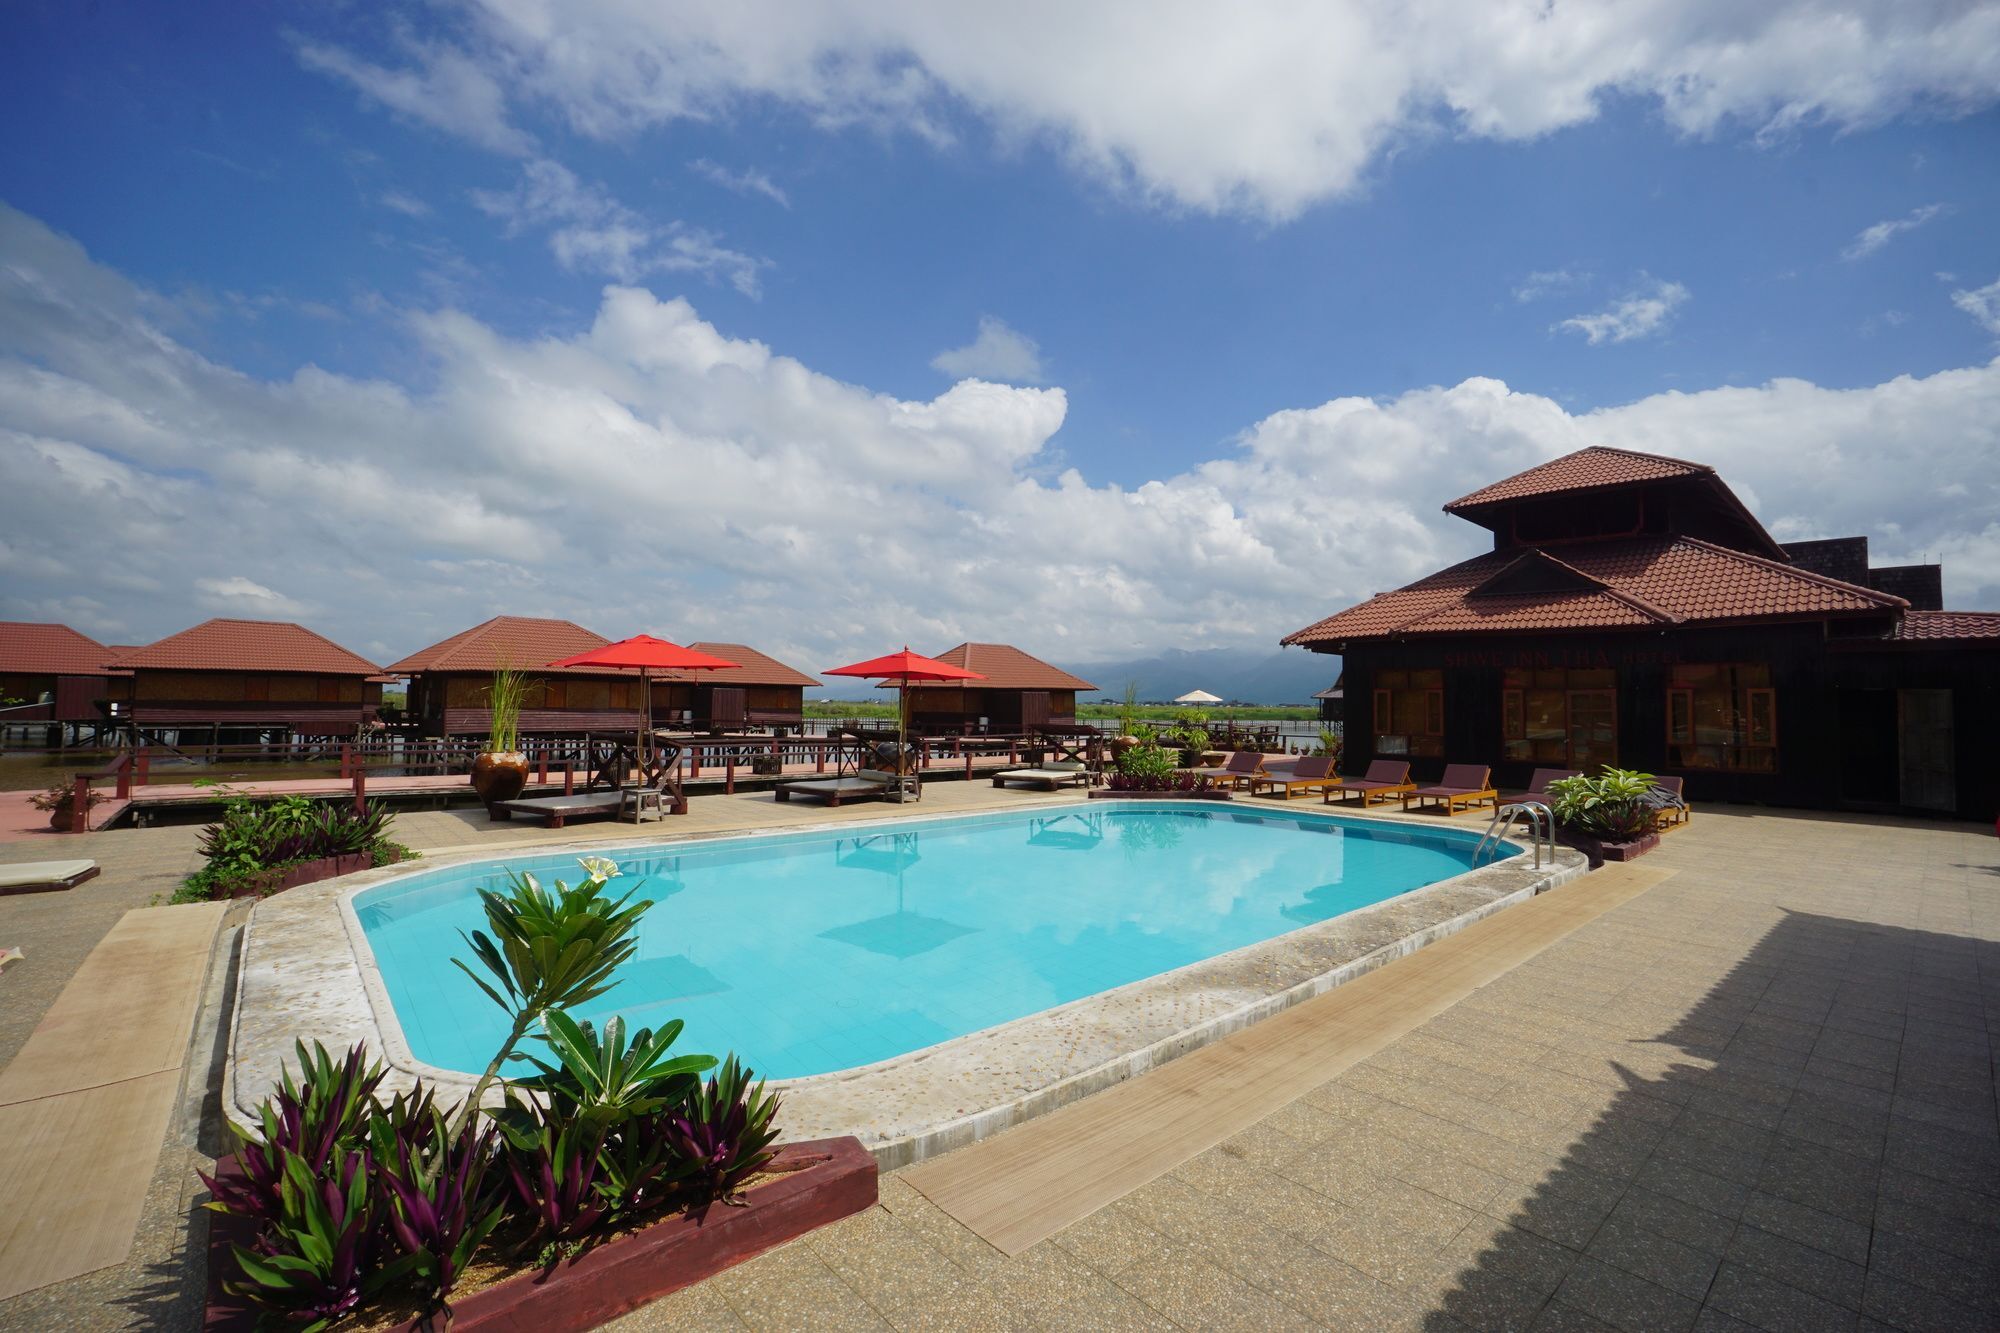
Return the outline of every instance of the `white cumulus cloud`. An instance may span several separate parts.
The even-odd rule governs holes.
[[[730,5],[622,0],[471,0],[455,10],[448,40],[405,43],[394,67],[359,59],[333,39],[300,43],[301,59],[400,113],[501,151],[527,153],[520,113],[553,115],[584,135],[617,139],[657,125],[783,108],[828,129],[861,124],[909,133],[940,147],[963,142],[969,116],[1003,148],[1045,144],[1088,177],[1135,196],[1190,208],[1283,218],[1356,188],[1385,153],[1432,135],[1523,141],[1591,121],[1613,100],[1643,98],[1681,135],[1741,134],[1766,143],[1815,125],[1854,130],[1908,114],[1967,115],[2000,99],[2000,9],[1988,4],[1917,0],[1577,0],[1249,0],[1221,6],[1181,0],[1025,1],[1004,5],[939,5],[927,0],[742,0]]]
[[[411,378],[358,378],[305,365],[278,379],[250,375],[175,338],[170,306],[31,217],[0,207],[0,618],[32,618],[61,606],[138,642],[214,614],[282,614],[265,594],[308,608],[312,627],[384,658],[408,652],[496,613],[566,616],[606,633],[749,642],[810,669],[903,643],[934,652],[968,637],[1006,641],[1079,665],[1177,648],[1264,646],[1320,616],[1482,549],[1488,535],[1439,511],[1471,487],[1591,443],[1711,460],[1781,538],[1868,534],[1883,563],[1942,555],[1952,604],[2000,609],[2000,361],[1845,390],[1796,381],[1655,396],[1587,414],[1483,376],[1379,399],[1341,395],[1252,421],[1201,464],[1123,486],[1052,468],[1050,448],[1069,407],[1064,390],[966,379],[930,399],[905,399],[842,381],[703,319],[686,300],[615,284],[579,323],[516,337],[448,307],[409,312]],[[76,543],[77,513],[117,514]],[[256,561],[282,551],[282,583]]]
[[[697,159],[689,164],[692,170],[719,186],[737,193],[761,195],[786,208],[790,208],[790,201],[785,191],[766,174],[754,168],[732,169],[706,159]]]
[[[1015,330],[998,318],[985,314],[980,318],[976,338],[969,344],[940,352],[931,360],[932,367],[945,374],[960,378],[970,377],[1013,383],[1041,383],[1046,377],[1037,341]]]
[[[305,609],[301,604],[272,589],[241,575],[217,578],[207,577],[194,579],[193,585],[198,602],[212,609],[228,614],[262,618],[298,615]]]
[[[1604,310],[1563,319],[1554,327],[1582,333],[1590,344],[1621,343],[1646,337],[1665,330],[1675,311],[1691,297],[1688,289],[1680,283],[1653,279],[1614,302]]]

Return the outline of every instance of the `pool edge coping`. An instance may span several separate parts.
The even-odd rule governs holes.
[[[931,1069],[982,1051],[998,1055],[1024,1035],[1082,1016],[1110,1026],[1118,1008],[1168,1005],[1185,985],[1212,999],[1196,973],[1279,966],[1285,953],[1412,907],[1439,904],[1451,893],[1493,888],[1491,897],[1429,922],[1324,970],[1234,1003],[1115,1054],[1060,1071],[1044,1082],[968,1110],[939,1108],[921,1129],[883,1136],[853,1126],[885,1171],[913,1164],[1059,1108],[1201,1047],[1421,949],[1486,917],[1578,877],[1588,869],[1581,855],[1560,847],[1545,866],[1528,865],[1530,849],[1509,838],[1522,855],[1476,868],[1328,919],[869,1065],[771,1083],[793,1105],[869,1082],[891,1082],[906,1072]],[[237,1124],[253,1123],[255,1101],[243,1101],[238,1070],[244,1062],[245,1020],[258,996],[253,958],[260,914],[317,915],[323,931],[327,907],[339,921],[340,953],[322,960],[332,971],[322,982],[341,994],[315,996],[345,1010],[350,1039],[365,1042],[391,1071],[385,1092],[421,1078],[447,1097],[469,1093],[475,1078],[425,1063],[411,1051],[354,907],[355,897],[403,878],[465,864],[505,860],[506,850],[472,848],[407,864],[368,870],[259,901],[244,929],[223,1091],[224,1113]],[[768,838],[979,818],[987,812],[954,811],[920,814],[901,811],[875,819],[703,832],[631,840],[625,848]],[[1276,805],[1261,813],[1412,827],[1410,818]],[[513,850],[534,857],[605,854],[617,849],[597,842],[540,844]],[[258,1055],[281,1063],[292,1051],[288,1038],[275,1054],[263,1045]],[[1089,808],[1080,800],[1036,805],[1039,811]],[[1473,830],[1446,825],[1425,830],[1472,837]],[[821,1137],[826,1124],[809,1124],[801,1133]],[[295,1023],[298,1036],[317,1036],[308,1023]]]

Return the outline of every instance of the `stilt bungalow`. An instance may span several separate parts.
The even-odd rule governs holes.
[[[1492,550],[1311,624],[1283,641],[1342,656],[1349,710],[1344,768],[1358,772],[1376,757],[1410,758],[1418,780],[1434,780],[1448,761],[1492,764],[1500,785],[1522,787],[1537,766],[1591,770],[1609,764],[1683,778],[1690,800],[1995,818],[2000,778],[1991,747],[2000,733],[2000,613],[1944,611],[1939,566],[1870,567],[1865,537],[1784,545],[1776,542],[1709,465],[1597,446],[1530,469],[1448,503],[1445,511],[1492,531]]]
[[[982,679],[941,686],[913,685],[909,691],[912,728],[924,734],[1027,734],[1048,728],[1073,729],[1077,726],[1076,707],[1077,691],[1095,691],[1098,687],[1008,644],[964,643],[938,655],[936,659],[979,674]]]
[[[117,722],[144,737],[202,732],[217,743],[282,741],[287,735],[332,736],[351,733],[373,718],[381,699],[380,667],[296,623],[216,618],[111,659],[109,668],[130,673],[110,681],[108,706]]]
[[[1312,695],[1318,709],[1318,719],[1323,724],[1339,726],[1344,722],[1344,678],[1337,677],[1333,685]]]
[[[762,728],[779,732],[803,728],[803,691],[820,683],[813,677],[742,643],[697,642],[686,645],[697,651],[738,664],[738,669],[656,676],[652,685],[655,722],[682,725],[694,731],[719,734]]]
[[[108,723],[104,703],[110,682],[117,674],[105,665],[117,655],[117,651],[67,626],[54,623],[0,622],[0,727],[12,728],[27,723],[42,727],[51,747],[65,744],[80,731],[95,733]]]
[[[643,724],[640,678],[632,671],[585,668],[551,668],[545,664],[605,645],[609,640],[568,620],[498,615],[406,657],[386,668],[389,673],[409,676],[406,718],[423,737],[484,736],[492,729],[488,693],[494,671],[506,666],[522,671],[533,680],[518,724],[523,735],[572,736],[600,733],[628,736]]]

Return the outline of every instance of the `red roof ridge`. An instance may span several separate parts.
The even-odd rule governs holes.
[[[294,621],[225,617],[213,617],[114,659],[106,665],[117,668],[257,670],[329,675],[380,675],[382,668],[316,631]],[[268,642],[273,632],[297,634],[330,652],[327,657],[316,663],[301,665],[288,657],[275,662],[258,661],[255,666],[228,666],[198,661],[176,660],[176,654],[191,640],[229,634],[230,629],[254,631],[248,644],[241,638],[224,645],[225,652],[247,647],[251,650],[239,656],[240,663],[278,646]]]
[[[551,646],[549,660],[603,646],[611,641],[594,631],[564,618],[503,615],[497,615],[404,656],[387,669],[410,674],[421,671],[489,671],[493,665],[483,660],[477,664],[457,665],[456,660],[499,628],[557,634],[563,641]],[[546,660],[514,663],[522,670],[546,670]],[[584,674],[619,675],[615,669],[566,668]]]
[[[1483,499],[1490,492],[1501,491],[1538,472],[1556,469],[1584,458],[1609,455],[1682,469],[1682,475],[1720,477],[1715,468],[1709,465],[1671,456],[1606,445],[1590,445],[1531,466],[1481,487],[1444,505],[1444,512],[1454,512],[1461,508],[1471,508],[1516,497],[1502,494]],[[1532,492],[1528,494],[1589,490],[1637,483],[1632,479],[1619,479],[1554,487],[1548,492]]]
[[[1674,536],[1673,541],[1697,547],[1803,580],[1876,601],[1886,609],[1909,608],[1910,604],[1906,599],[1874,589],[1830,577],[1789,563],[1778,561],[1688,535],[1683,534]]]

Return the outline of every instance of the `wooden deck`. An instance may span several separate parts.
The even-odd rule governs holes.
[[[0,1300],[124,1261],[129,1251],[174,1105],[181,1093],[184,1064],[215,935],[229,904],[210,903],[129,911],[91,952],[12,1062],[0,1074]]]
[[[971,1147],[907,1170],[902,1179],[1005,1254],[1016,1255],[1240,1132],[1391,1043],[1599,915],[1649,889],[1673,872],[1626,864],[1608,868],[1475,923],[1435,944],[1143,1075]]]

